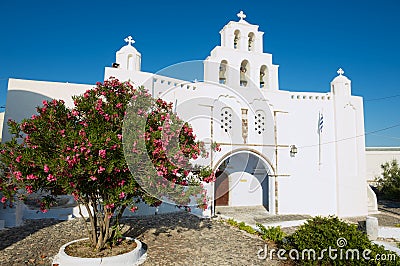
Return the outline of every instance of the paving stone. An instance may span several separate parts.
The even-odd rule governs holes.
[[[124,230],[128,236],[135,237],[143,242],[147,248],[147,259],[142,266],[164,265],[285,265],[277,260],[261,260],[257,258],[257,251],[264,247],[265,243],[262,239],[249,235],[237,229],[215,220],[202,219],[187,213],[177,213],[173,214],[165,214],[154,216],[124,219]],[[25,221],[23,226],[7,229],[0,232],[0,265],[51,265],[52,260],[62,245],[75,239],[85,237],[85,227],[81,218],[68,221],[60,221],[49,219]]]

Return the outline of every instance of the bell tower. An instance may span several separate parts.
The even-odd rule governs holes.
[[[124,46],[116,53],[116,64],[117,62],[119,68],[124,70],[133,71],[140,71],[141,69],[141,54],[131,45],[135,43],[135,42],[131,36],[129,36],[123,40],[128,44]]]
[[[259,26],[251,24],[245,20],[246,16],[242,10],[237,15],[240,21],[231,21],[220,30],[221,40],[221,45],[216,47],[212,50],[210,55],[204,62],[204,81],[219,83],[228,86],[252,89],[257,88],[263,90],[278,90],[278,66],[272,63],[272,55],[263,52],[263,38],[264,32],[258,30]]]
[[[259,26],[250,24],[245,20],[246,16],[241,10],[237,15],[239,18],[238,22],[231,21],[220,31],[221,39],[221,47],[225,47],[233,49],[239,51],[251,52],[255,52],[262,53],[263,49],[263,32],[258,31]]]

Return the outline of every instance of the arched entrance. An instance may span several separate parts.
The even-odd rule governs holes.
[[[217,166],[216,179],[214,186],[214,206],[230,206],[234,207],[239,206],[264,206],[268,211],[273,201],[273,197],[269,178],[272,173],[271,168],[268,162],[258,154],[250,151],[237,151],[239,152],[232,153],[221,160]]]

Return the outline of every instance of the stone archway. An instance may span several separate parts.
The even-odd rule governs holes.
[[[227,155],[217,164],[216,179],[214,190],[214,206],[230,206],[234,207],[245,206],[264,206],[268,211],[273,203],[273,189],[271,189],[270,178],[272,174],[272,169],[268,161],[258,154],[247,150],[241,150]]]

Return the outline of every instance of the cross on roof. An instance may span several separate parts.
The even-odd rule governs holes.
[[[135,42],[131,36],[129,36],[123,40],[129,44],[127,45],[131,45],[131,47],[134,42],[135,44]]]
[[[246,16],[243,11],[240,11],[237,15],[240,19],[240,21],[244,20],[245,17],[246,19]]]
[[[341,77],[344,73],[343,69],[341,68],[339,68],[337,72]]]

